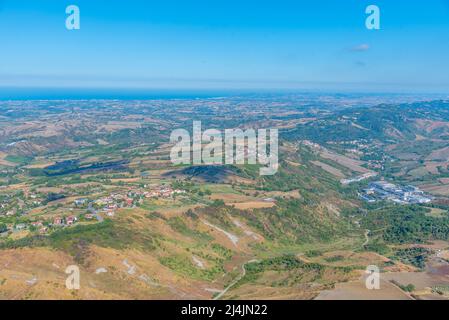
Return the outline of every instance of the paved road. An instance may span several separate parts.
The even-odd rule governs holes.
[[[88,210],[99,222],[103,222],[104,220],[104,218],[98,214],[98,212],[93,208],[92,203],[89,203],[87,211]]]

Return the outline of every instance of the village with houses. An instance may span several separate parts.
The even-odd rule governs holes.
[[[33,221],[25,222],[15,223],[12,218],[10,223],[4,223],[0,228],[0,237],[7,237],[12,234],[27,230],[33,232],[45,235],[51,233],[52,231],[73,226],[80,222],[86,223],[93,222],[102,222],[106,218],[112,218],[116,214],[117,210],[125,208],[135,208],[142,204],[145,199],[165,199],[172,198],[177,195],[185,194],[186,190],[175,189],[167,185],[160,185],[150,186],[144,185],[144,188],[133,187],[129,187],[125,190],[118,190],[113,192],[108,195],[93,199],[90,197],[78,198],[73,201],[71,207],[66,208],[67,214],[57,215],[51,218],[44,218]],[[0,203],[0,216],[14,218],[17,214],[15,209],[6,210],[8,202],[7,199]],[[42,201],[33,201],[34,208],[43,205]],[[37,195],[31,194],[27,198],[37,199]],[[71,213],[76,209],[79,214]],[[19,216],[23,217],[28,215],[23,213]]]

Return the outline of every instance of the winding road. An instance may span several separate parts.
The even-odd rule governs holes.
[[[258,260],[254,259],[244,263],[241,268],[242,268],[242,273],[232,281],[232,283],[227,286],[222,292],[215,297],[214,298],[213,300],[218,300],[224,295],[234,286],[246,275],[246,271],[245,266],[248,264],[258,262]]]
[[[369,242],[369,235],[371,231],[367,229],[366,228],[365,233],[364,235],[366,240],[365,241],[362,245],[363,249]]]

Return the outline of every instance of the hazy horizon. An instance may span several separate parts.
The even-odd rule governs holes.
[[[312,95],[319,96],[332,95],[355,96],[373,96],[384,97],[388,96],[397,97],[416,97],[416,100],[425,99],[449,99],[449,93],[427,92],[393,92],[345,90],[307,89],[217,89],[196,89],[162,88],[158,89],[148,88],[140,88],[136,89],[130,88],[26,88],[4,88],[0,87],[0,100],[93,100],[97,99],[102,100],[141,100],[164,99],[176,99],[213,98],[257,95],[261,96],[266,95],[282,96],[283,95]]]

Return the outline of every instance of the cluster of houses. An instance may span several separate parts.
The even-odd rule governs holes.
[[[76,216],[72,215],[65,217],[55,217],[53,220],[53,226],[70,226],[74,224],[78,221],[78,218]]]
[[[147,198],[160,198],[158,197],[164,198],[168,198],[173,196],[177,194],[183,194],[187,192],[185,190],[173,189],[172,187],[168,186],[158,186],[158,187],[151,189],[153,190],[143,192],[143,195]]]
[[[11,216],[15,215],[16,213],[16,211],[14,210],[9,210],[5,212],[1,211],[0,210],[0,215]],[[2,208],[0,208],[0,209],[4,209]]]
[[[184,194],[187,192],[184,190],[174,189],[170,186],[161,185],[159,186],[152,187],[148,190],[129,190],[127,194],[124,199],[129,206],[133,201],[140,200],[144,198],[170,198],[176,195],[180,194]],[[144,187],[147,188],[147,186]]]
[[[75,200],[75,205],[79,207],[87,205],[100,209],[104,214],[110,217],[114,216],[117,209],[122,208],[131,208],[142,202],[144,198],[169,198],[174,196],[174,195],[187,193],[186,191],[172,188],[171,186],[155,186],[149,190],[131,189],[124,193],[114,193],[91,202],[86,198],[79,199]]]
[[[372,143],[365,139],[358,139],[360,140],[342,141],[328,141],[327,143],[331,145],[339,145],[344,147],[346,152],[354,154],[358,156],[364,156],[367,158],[373,158],[366,161],[369,169],[375,169],[383,171],[385,168],[385,163],[389,158],[388,156],[378,150],[378,146],[374,143]],[[353,147],[347,147],[351,145]]]
[[[65,227],[73,225],[78,221],[78,217],[72,215],[65,217],[56,217],[50,222],[38,221],[34,221],[29,223],[20,223],[13,225],[8,226],[8,231],[16,232],[28,229],[32,227],[36,229],[40,234],[44,234],[48,233],[50,227]]]
[[[7,196],[0,200],[0,215],[2,215],[11,216],[16,214],[16,212],[14,208],[14,204],[13,197],[12,195],[7,195]]]
[[[78,208],[85,208],[87,211],[82,217],[87,220],[91,220],[96,219],[100,220],[98,212],[110,217],[114,216],[117,209],[122,208],[132,208],[137,204],[142,202],[144,198],[169,198],[179,194],[183,194],[187,192],[184,190],[174,189],[169,186],[162,185],[160,186],[151,187],[147,190],[138,189],[129,189],[125,192],[121,193],[117,192],[96,200],[91,200],[87,198],[83,198],[75,199],[73,203]],[[9,226],[7,231],[19,231],[28,229],[31,227],[35,228],[39,233],[44,234],[48,233],[50,228],[69,227],[77,223],[80,218],[74,215],[64,216],[56,216],[50,221],[38,221],[27,223],[22,223]],[[15,214],[12,210],[9,215]]]
[[[24,191],[24,197],[20,196],[19,197],[19,193],[13,194],[2,195],[0,202],[0,216],[12,216],[16,215],[21,212],[25,211],[24,209],[30,208],[34,208],[38,207],[42,205],[42,201],[37,194],[30,194]]]
[[[359,196],[364,200],[370,203],[373,203],[379,200],[385,200],[394,202],[400,204],[423,204],[430,203],[433,199],[431,196],[427,195],[422,191],[418,188],[414,186],[400,186],[390,183],[386,181],[377,181],[369,184],[368,188],[364,189],[362,194]]]
[[[34,221],[36,222],[31,222],[31,226],[32,226],[38,229],[39,231],[39,233],[44,234],[48,232],[48,227],[44,225],[42,221]]]
[[[98,199],[92,202],[92,205],[96,208],[101,208],[101,210],[106,216],[110,217],[114,216],[117,209],[121,208],[134,207],[134,198],[131,194],[127,195],[124,195],[116,193],[109,196]]]
[[[301,144],[305,146],[311,147],[311,148],[319,150],[323,148],[318,144],[308,140],[303,140],[299,142],[301,143]]]

